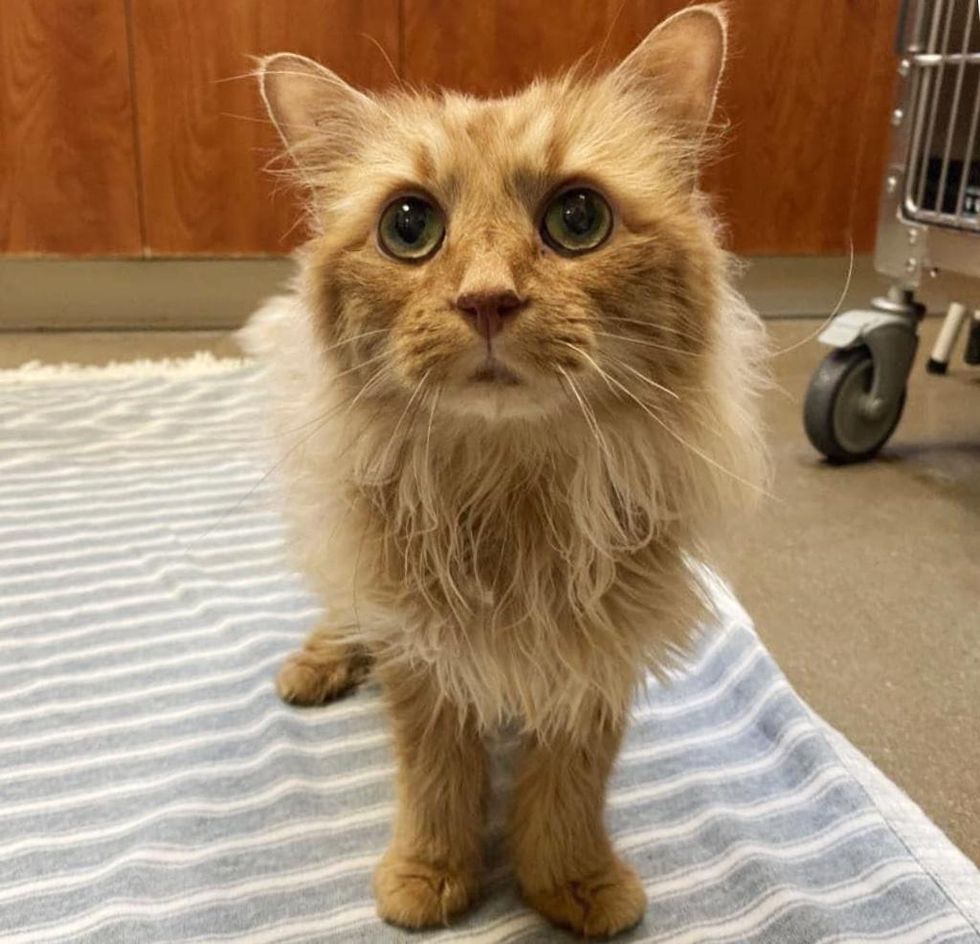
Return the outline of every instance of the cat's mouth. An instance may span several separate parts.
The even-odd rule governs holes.
[[[519,385],[521,381],[515,373],[498,361],[491,359],[481,365],[469,376],[472,382],[484,384],[496,384],[506,386],[514,386]]]
[[[491,422],[510,419],[527,420],[548,415],[555,404],[550,396],[531,394],[537,387],[536,375],[532,372],[525,375],[519,364],[515,370],[502,359],[492,354],[488,356],[484,352],[477,362],[470,361],[456,376],[454,385],[456,396],[445,397],[447,409],[461,414],[481,416]]]

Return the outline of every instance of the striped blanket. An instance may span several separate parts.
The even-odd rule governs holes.
[[[282,559],[280,526],[261,478],[267,467],[258,444],[254,367],[199,357],[181,365],[131,365],[103,371],[32,369],[0,376],[0,941],[9,944],[112,942],[565,941],[522,906],[500,849],[499,824],[491,833],[489,874],[481,904],[458,925],[421,938],[384,926],[374,916],[369,875],[390,829],[392,765],[377,691],[371,686],[334,706],[304,711],[283,706],[272,691],[273,670],[316,619],[317,605]],[[746,615],[719,583],[719,619],[689,672],[668,688],[652,685],[640,703],[612,785],[608,820],[617,845],[640,870],[651,900],[645,922],[623,940],[698,944],[748,942],[979,942],[980,876],[898,790],[801,702],[762,647]]]

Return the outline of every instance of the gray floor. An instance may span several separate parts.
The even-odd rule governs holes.
[[[800,423],[802,395],[823,350],[812,343],[773,361],[779,387],[769,394],[767,412],[776,463],[775,496],[743,536],[733,581],[767,644],[804,697],[894,778],[974,860],[980,862],[980,371],[957,366],[944,378],[927,376],[921,366],[939,324],[932,319],[925,324],[923,347],[911,380],[907,413],[889,448],[878,461],[857,467],[832,468],[820,462],[805,440]],[[0,368],[31,360],[99,363],[115,359],[182,356],[204,347],[222,354],[236,354],[233,340],[223,331],[71,334],[0,334]],[[777,350],[811,334],[814,323],[794,320],[769,322]]]

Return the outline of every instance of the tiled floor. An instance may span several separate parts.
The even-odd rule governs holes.
[[[779,387],[768,396],[767,411],[776,463],[775,496],[742,537],[733,577],[741,598],[785,671],[809,702],[900,783],[971,857],[980,862],[980,370],[955,365],[947,377],[928,376],[921,367],[939,323],[931,319],[924,327],[922,348],[911,380],[906,414],[890,446],[877,461],[857,467],[833,468],[821,463],[804,438],[800,418],[803,392],[823,351],[812,343],[773,361]],[[236,354],[233,339],[221,332],[71,334],[0,334],[0,368],[31,360],[97,363],[115,359],[176,357],[204,348],[223,354]],[[798,320],[770,323],[777,350],[813,332],[813,323]]]

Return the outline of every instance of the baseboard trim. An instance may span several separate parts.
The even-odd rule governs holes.
[[[855,255],[851,279],[845,297],[840,299],[847,283],[850,259],[845,256],[759,256],[746,258],[740,288],[754,309],[766,318],[807,317],[828,317],[840,301],[840,309],[866,307],[872,298],[885,293],[890,280],[874,271],[872,255]]]
[[[189,330],[238,328],[264,298],[281,290],[293,274],[293,262],[287,258],[241,259],[67,260],[1,258],[0,263],[0,330]],[[803,257],[770,257],[747,258],[741,287],[752,305],[765,317],[809,317],[829,315],[845,284],[849,260],[839,256]],[[870,256],[858,256],[845,306],[862,306],[887,286],[887,281],[874,272]]]
[[[281,290],[293,274],[293,262],[287,258],[251,259],[79,260],[11,259],[0,259],[0,330],[150,330],[225,329],[239,327],[264,298]]]

